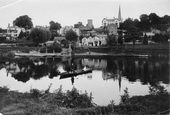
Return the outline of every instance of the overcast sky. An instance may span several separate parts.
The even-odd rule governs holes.
[[[86,25],[88,19],[92,19],[93,21],[94,27],[100,27],[102,19],[106,17],[109,18],[118,17],[119,4],[121,7],[121,12],[123,20],[127,19],[129,17],[135,19],[135,18],[139,19],[140,14],[146,14],[155,13],[161,17],[165,15],[170,15],[170,0],[0,0],[0,28],[7,28],[8,23],[12,24],[13,20],[14,20],[18,17],[23,15],[27,15],[32,19],[34,27],[36,25],[48,26],[50,21],[54,21],[60,23],[62,27],[68,25],[68,26],[72,25],[72,26],[79,21]]]

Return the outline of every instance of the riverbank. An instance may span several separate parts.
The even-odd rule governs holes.
[[[139,44],[134,46],[130,44],[128,44],[121,46],[104,47],[87,47],[79,48],[75,49],[75,53],[80,54],[78,55],[83,55],[83,52],[85,55],[83,56],[88,55],[89,55],[89,51],[91,55],[96,55],[97,57],[99,53],[102,57],[102,55],[113,56],[133,56],[140,57],[138,56],[147,57],[152,57],[165,58],[169,58],[170,46],[169,46],[170,44],[168,43],[165,43],[161,44],[153,44],[145,45]]]
[[[145,45],[139,44],[134,46],[130,44],[128,44],[121,46],[103,47],[79,47],[73,50],[75,56],[128,56],[145,57],[152,57],[165,58],[169,58],[169,51],[170,53],[169,47],[169,43],[163,43],[161,44],[153,44]],[[37,47],[19,46],[16,47],[12,46],[10,47],[0,46],[0,56],[6,56],[10,55],[11,58],[10,52],[15,52],[28,53],[31,51],[37,51],[42,48],[41,47]],[[55,56],[54,53],[53,55],[49,55],[51,56]]]
[[[4,115],[48,115],[54,114],[59,115],[108,115],[135,114],[160,114],[158,113],[167,114],[169,111],[169,101],[170,103],[169,97],[169,93],[165,90],[163,86],[158,86],[154,87],[150,87],[150,95],[142,96],[136,96],[130,97],[128,93],[128,89],[124,89],[124,95],[121,95],[121,101],[119,105],[115,105],[113,100],[107,105],[109,106],[99,106],[93,103],[93,101],[92,94],[83,93],[79,93],[79,91],[75,88],[74,87],[71,91],[63,92],[61,87],[54,92],[52,93],[49,92],[49,87],[46,91],[42,91],[35,89],[31,89],[30,92],[21,93],[16,91],[11,91],[6,87],[0,87],[0,112]]]

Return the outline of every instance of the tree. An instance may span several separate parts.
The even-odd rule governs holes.
[[[24,34],[22,30],[21,29],[20,35],[19,33],[18,39],[22,39],[24,36]]]
[[[50,23],[50,30],[60,30],[61,28],[61,24],[57,22],[51,21],[50,21],[49,25]]]
[[[169,38],[170,38],[168,34],[162,35],[164,34],[155,34],[152,38],[153,41],[159,43],[163,42],[167,42]]]
[[[118,37],[118,42],[121,46],[123,43],[123,35],[122,31],[119,31],[118,34],[119,34]]]
[[[68,40],[70,42],[74,41],[73,42],[74,42],[75,40],[76,42],[78,37],[76,33],[76,31],[75,33],[72,29],[68,31],[67,32],[65,36],[67,41]]]
[[[1,29],[0,27],[0,33],[4,32],[3,31],[2,27]]]
[[[158,28],[158,25],[162,24],[161,23],[161,19],[157,14],[153,13],[152,12],[149,16],[149,20],[151,27],[156,28]]]
[[[53,41],[54,37],[59,36],[58,30],[62,29],[61,28],[61,24],[57,22],[51,21],[49,22],[50,26],[50,31],[52,35],[51,38]]]
[[[142,31],[143,30],[145,31],[150,30],[150,23],[149,16],[146,14],[142,14],[140,17],[140,21],[139,25]]]
[[[148,39],[146,34],[144,35],[143,44],[147,45],[148,43]]]
[[[170,23],[170,16],[166,15],[165,14],[162,18],[161,22],[162,24],[166,24],[169,25]]]
[[[129,26],[131,27],[128,27],[125,35],[125,42],[129,42],[133,41],[134,42],[138,39],[140,38],[141,34],[140,30],[137,28],[133,26]]]
[[[129,18],[125,20],[122,24],[122,29],[126,29],[131,26],[133,26],[133,19]]]
[[[125,29],[125,30],[129,28],[130,27],[134,27],[139,28],[139,20],[138,19],[134,19],[134,20],[131,18],[126,19],[123,23],[120,23],[120,29]]]
[[[113,46],[117,44],[117,37],[113,34],[109,35],[108,34],[107,45],[109,46]]]
[[[39,43],[43,43],[47,41],[51,38],[51,34],[50,31],[45,28],[33,28],[30,33],[30,38],[37,46]]]
[[[25,15],[21,16],[17,18],[13,21],[13,24],[19,27],[21,27],[27,29],[31,29],[33,26],[32,20],[28,15]]]

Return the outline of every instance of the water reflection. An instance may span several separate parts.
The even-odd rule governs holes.
[[[36,84],[38,88],[39,87],[43,87],[43,83],[46,83],[48,85],[52,82],[57,83],[63,85],[67,85],[70,89],[71,85],[79,89],[82,89],[92,91],[95,99],[101,102],[101,93],[105,98],[106,94],[109,99],[113,97],[113,92],[116,92],[114,88],[117,88],[119,92],[126,87],[130,88],[136,91],[135,95],[139,93],[138,88],[141,88],[140,93],[143,93],[142,89],[146,90],[146,86],[150,85],[154,86],[157,84],[161,83],[169,85],[169,66],[168,59],[160,60],[162,59],[154,59],[132,58],[93,58],[72,58],[66,57],[64,58],[21,58],[17,59],[0,61],[0,71],[6,72],[4,76],[0,75],[3,78],[8,77],[8,79],[13,78],[18,81],[23,83]],[[73,76],[66,79],[59,79],[62,72],[68,72],[82,70],[84,69],[92,69],[93,71],[92,73],[84,75]],[[34,83],[33,80],[43,82],[38,86],[38,83]],[[103,91],[98,91],[99,88]],[[133,87],[132,84],[136,84]],[[15,85],[11,85],[12,88]],[[109,97],[109,93],[110,94],[110,98]],[[119,96],[119,94],[116,95]],[[15,84],[17,83],[12,83]],[[18,90],[20,89],[15,89]]]
[[[154,60],[130,58],[129,59],[117,58],[116,59],[112,58],[99,59],[91,58],[70,58],[66,57],[68,58],[59,58],[51,59],[53,58],[46,59],[46,58],[29,59],[23,58],[25,59],[21,59],[10,61],[1,62],[0,65],[1,68],[5,68],[7,71],[7,77],[10,72],[12,78],[13,77],[19,81],[26,82],[32,78],[36,80],[40,79],[43,77],[47,76],[52,79],[54,77],[58,77],[59,74],[65,71],[81,70],[85,68],[102,71],[102,76],[103,80],[110,80],[108,79],[119,80],[121,83],[121,78],[122,76],[127,78],[130,82],[134,82],[138,80],[139,80],[144,84],[149,84],[153,85],[160,81],[161,81],[166,84],[169,84],[169,67],[168,60]],[[73,79],[72,77],[72,81],[74,81]]]

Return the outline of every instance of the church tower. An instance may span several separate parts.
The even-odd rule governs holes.
[[[118,21],[121,22],[123,21],[121,15],[121,9],[119,4],[119,8],[118,17]]]

